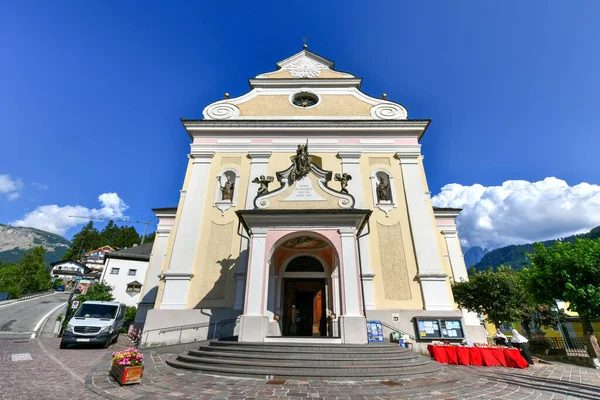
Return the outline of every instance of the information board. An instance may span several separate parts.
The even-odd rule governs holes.
[[[460,320],[441,320],[442,335],[446,338],[461,338],[464,336],[463,333]]]
[[[446,319],[433,317],[431,318],[415,319],[415,327],[417,336],[420,340],[443,339],[463,339],[464,337],[461,320],[457,319]]]
[[[381,321],[377,320],[375,321],[367,321],[367,328],[368,342],[382,342],[384,341],[383,330]]]
[[[418,335],[420,339],[424,339],[439,338],[441,337],[441,333],[439,323],[437,320],[417,320],[418,331]]]

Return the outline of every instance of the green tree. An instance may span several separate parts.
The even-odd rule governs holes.
[[[552,247],[546,247],[538,242],[534,248],[534,253],[530,255],[531,264],[527,272],[528,287],[534,298],[539,301],[545,303],[554,302],[558,299],[569,303],[569,309],[578,313],[581,319],[590,355],[595,358],[600,357],[600,352],[591,321],[600,318],[600,240],[582,239],[576,239],[574,243],[556,242]]]
[[[114,248],[119,247],[117,244],[118,236],[120,231],[120,227],[115,224],[113,220],[110,220],[101,232],[99,236],[100,238],[99,242],[101,243],[99,247],[104,245],[108,245]]]
[[[44,246],[38,246],[25,253],[18,264],[4,265],[0,268],[0,292],[10,292],[12,297],[19,297],[24,293],[44,290],[51,287],[50,279],[50,275],[46,269],[45,250]]]
[[[95,249],[101,246],[101,240],[99,232],[93,225],[93,221],[91,221],[83,227],[80,232],[74,235],[72,241],[72,245],[62,257],[63,260],[79,260],[82,253]]]
[[[112,293],[113,287],[103,282],[101,282],[89,287],[86,294],[81,294],[74,299],[80,302],[80,304],[86,301],[113,301],[114,299]]]
[[[115,240],[111,246],[118,248],[128,248],[134,246],[132,245],[140,244],[141,238],[133,226],[121,226],[118,231]]]
[[[155,231],[145,235],[144,243],[149,243],[155,241],[156,231]]]
[[[522,316],[521,312],[523,299],[527,297],[518,275],[508,267],[498,267],[497,273],[491,269],[479,272],[473,271],[468,281],[453,283],[453,291],[455,302],[463,308],[485,315],[487,321],[494,324],[497,328],[503,323],[513,323],[521,320]]]

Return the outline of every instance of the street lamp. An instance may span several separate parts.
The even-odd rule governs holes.
[[[555,313],[558,327],[560,332],[561,336],[565,342],[565,346],[566,350],[569,350],[568,340],[563,331],[562,324],[561,324],[558,312],[558,308],[556,305],[552,305],[554,306],[551,306],[551,311]]]

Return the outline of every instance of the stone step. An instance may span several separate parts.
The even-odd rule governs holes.
[[[356,353],[352,354],[346,353],[303,353],[297,352],[285,354],[285,359],[302,361],[307,360],[326,360],[328,361],[378,363],[382,361],[393,360],[405,360],[409,361],[419,357],[418,353],[405,351],[399,353],[393,352],[381,354],[365,353]],[[190,350],[188,354],[197,357],[210,357],[240,359],[249,359],[278,360],[282,359],[282,354],[278,352],[244,351],[220,351],[213,349],[207,351],[208,346],[201,346],[199,350]]]
[[[262,367],[248,368],[247,366],[225,365],[217,365],[194,363],[190,363],[178,360],[168,360],[167,363],[175,368],[179,368],[211,374],[228,376],[245,377],[263,379],[303,379],[326,380],[362,381],[367,380],[389,380],[406,379],[420,376],[438,374],[442,367],[439,363],[431,362],[409,368],[401,368],[388,372],[382,371],[376,368],[340,369],[299,370],[295,371],[290,369],[285,371]]]
[[[208,351],[245,351],[250,352],[252,351],[290,354],[290,352],[303,353],[332,354],[357,354],[361,353],[368,354],[388,354],[392,352],[399,354],[409,352],[409,350],[396,345],[365,345],[361,346],[335,345],[324,346],[318,345],[300,345],[294,344],[294,346],[277,343],[278,344],[267,344],[241,343],[238,345],[221,344],[226,342],[210,342],[208,346],[204,345],[200,347],[201,350]]]
[[[283,371],[287,370],[300,371],[306,371],[331,369],[350,370],[362,370],[366,369],[377,370],[388,372],[405,368],[413,368],[417,366],[429,364],[431,361],[424,357],[419,357],[409,360],[388,360],[377,363],[364,362],[365,360],[336,361],[326,360],[289,360],[255,359],[251,360],[247,359],[233,359],[229,357],[223,358],[203,357],[199,357],[187,354],[177,356],[177,360],[188,363],[211,364],[217,364],[243,366],[250,368],[259,367],[266,367],[274,371]]]

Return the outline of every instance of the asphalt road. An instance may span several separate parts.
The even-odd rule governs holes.
[[[40,320],[47,314],[62,303],[68,301],[69,293],[60,292],[44,296],[0,306],[0,338],[29,338],[34,331],[34,329]]]

